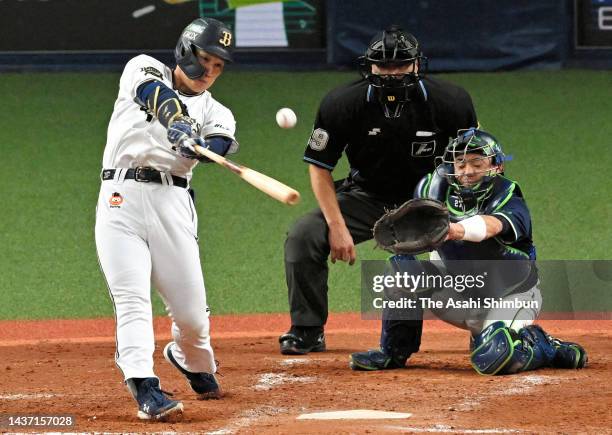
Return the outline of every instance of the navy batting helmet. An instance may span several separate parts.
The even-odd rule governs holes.
[[[205,73],[204,69],[197,59],[196,49],[201,49],[228,62],[232,62],[232,51],[234,46],[233,35],[229,28],[220,21],[210,18],[198,18],[188,25],[182,32],[175,49],[175,57],[177,64],[185,73],[191,79],[196,79],[200,77]]]

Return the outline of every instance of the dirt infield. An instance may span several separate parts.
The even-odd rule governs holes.
[[[220,362],[221,382],[227,397],[218,401],[197,401],[181,375],[163,360],[161,350],[169,337],[168,319],[156,319],[157,342],[156,369],[164,387],[185,404],[185,416],[181,423],[144,423],[137,420],[135,403],[121,382],[120,373],[114,365],[113,320],[26,322],[0,322],[0,417],[10,414],[72,414],[76,416],[76,427],[52,429],[67,432],[181,432],[222,434],[241,433],[606,433],[612,433],[612,393],[611,389],[612,321],[541,321],[547,332],[584,345],[589,352],[590,364],[586,370],[540,370],[506,377],[485,377],[477,375],[468,364],[468,334],[438,321],[426,321],[421,352],[412,356],[407,369],[370,373],[349,371],[347,363],[350,352],[377,347],[379,322],[362,320],[355,314],[332,314],[327,329],[328,352],[301,357],[283,357],[278,353],[277,336],[288,328],[286,316],[219,316],[212,319],[213,344]],[[410,413],[411,417],[400,419],[303,420],[299,415],[318,412],[362,409]],[[44,428],[0,427],[0,431],[41,432]]]

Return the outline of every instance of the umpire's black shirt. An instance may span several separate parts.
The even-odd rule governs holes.
[[[324,97],[320,105],[313,131],[304,155],[304,161],[332,171],[345,150],[350,165],[352,180],[363,189],[387,201],[399,203],[411,198],[415,187],[419,180],[433,170],[435,157],[442,155],[450,139],[456,137],[458,130],[477,126],[477,117],[469,94],[461,87],[426,76],[418,84],[418,95],[405,105],[399,118],[389,119],[384,116],[383,109],[366,80],[362,80],[334,89]]]

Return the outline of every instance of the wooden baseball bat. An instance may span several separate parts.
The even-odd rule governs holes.
[[[299,192],[275,179],[232,161],[210,150],[198,145],[193,145],[196,152],[205,157],[228,169],[253,186],[275,199],[283,203],[290,205],[296,205],[300,200],[300,196]]]

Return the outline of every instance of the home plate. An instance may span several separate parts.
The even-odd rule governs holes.
[[[355,410],[335,411],[303,414],[297,417],[298,420],[329,420],[352,419],[403,419],[411,417],[411,413],[406,413],[390,412],[374,410],[366,410],[362,409],[360,410]]]

